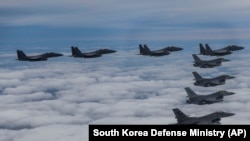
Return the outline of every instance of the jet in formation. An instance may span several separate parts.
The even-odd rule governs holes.
[[[196,86],[209,87],[214,86],[221,85],[225,84],[227,78],[228,79],[232,79],[236,77],[227,75],[222,75],[212,78],[204,78],[196,72],[192,72],[195,79],[193,80],[195,80],[194,85]]]
[[[18,56],[17,60],[24,61],[46,61],[48,58],[55,57],[63,56],[63,54],[51,52],[47,53],[45,53],[38,55],[32,56],[28,56],[21,50],[17,50],[17,58]]]
[[[201,60],[196,54],[192,54],[194,61],[194,62],[193,66],[203,68],[212,68],[217,66],[221,66],[222,62],[225,62],[230,61],[230,60],[222,58],[218,58],[210,60]]]
[[[205,49],[204,46],[201,44],[199,44],[200,48],[200,55],[204,55],[215,56],[222,56],[232,54],[232,51],[236,51],[244,49],[244,47],[234,45],[230,45],[226,47],[220,49],[214,50],[212,50],[210,46],[207,44],[205,44]]]
[[[188,96],[188,98],[187,103],[192,104],[202,105],[207,104],[214,104],[212,103],[222,102],[225,95],[226,96],[227,96],[235,94],[235,93],[222,90],[223,91],[218,91],[214,93],[206,95],[200,95],[196,94],[193,90],[188,87],[186,87],[185,90]]]
[[[170,53],[170,52],[183,50],[183,49],[179,47],[169,46],[171,47],[166,47],[162,49],[151,51],[147,45],[145,43],[144,45],[140,44],[139,45],[139,51],[140,51],[139,55],[143,55],[154,56],[158,56],[169,55]]]
[[[180,109],[176,108],[172,109],[175,115],[175,117],[177,120],[177,124],[182,125],[212,125],[214,124],[219,125],[221,120],[221,118],[227,117],[235,115],[234,113],[229,113],[221,111],[217,111],[203,116],[197,117],[191,117],[182,112]]]
[[[162,56],[171,54],[168,52],[170,51],[163,50],[163,49],[151,51],[147,45],[145,44],[143,47],[141,44],[139,45],[140,55],[156,56]]]
[[[104,54],[113,53],[117,52],[115,50],[107,49],[99,49],[95,51],[90,52],[86,52],[84,53],[80,51],[78,47],[71,46],[73,47],[71,47],[72,55],[73,57],[80,58],[92,58],[101,57],[103,53]]]

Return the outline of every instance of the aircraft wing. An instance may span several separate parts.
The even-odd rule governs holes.
[[[30,56],[29,59],[32,60],[47,60],[47,58],[43,56],[39,55],[37,56]]]
[[[227,49],[217,49],[219,50],[215,50],[214,52],[218,53],[222,53],[231,52]]]
[[[213,117],[209,115],[208,116],[198,117],[197,120],[196,124],[199,125],[209,125],[216,124],[220,124],[220,122],[221,118],[215,117]]]
[[[97,57],[101,57],[102,55],[102,54],[94,52],[90,52],[88,53],[83,53],[84,57],[90,58],[94,57],[92,58]]]
[[[200,121],[199,120],[195,118],[196,119],[192,119],[186,120],[182,122],[178,122],[178,124],[183,125],[199,125],[200,123]]]
[[[207,63],[202,63],[201,66],[204,67],[210,67],[219,66],[221,64],[217,62],[205,62]]]
[[[221,102],[222,101],[221,97],[220,99],[217,99],[216,97],[214,98],[208,98],[204,99],[204,102],[209,103]]]
[[[212,119],[212,121],[208,119],[209,120],[200,121],[196,124],[199,125],[220,125],[220,122],[216,120],[214,122]]]
[[[217,65],[221,63],[221,61],[217,60],[212,60],[205,63],[212,65]]]
[[[205,97],[200,97],[196,99],[194,99],[193,98],[192,103],[195,103],[201,105],[206,104],[210,104],[218,102],[221,102],[222,100],[222,98],[221,97],[217,97],[203,96]]]
[[[151,52],[156,53],[158,54],[159,53],[166,53],[166,51],[162,50],[156,50]]]
[[[217,85],[225,83],[225,80],[227,79],[223,78],[217,78],[212,80],[208,83],[212,84]]]

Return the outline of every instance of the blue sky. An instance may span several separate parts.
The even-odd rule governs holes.
[[[13,37],[20,37],[47,38],[52,35],[55,38],[65,39],[70,38],[74,39],[95,40],[183,40],[206,39],[249,39],[250,35],[250,30],[248,25],[249,21],[248,15],[250,14],[250,2],[246,0],[237,1],[231,0],[224,0],[218,1],[214,0],[204,1],[192,0],[186,1],[178,0],[174,1],[166,0],[159,0],[155,1],[149,0],[140,0],[136,1],[128,0],[124,1],[110,0],[89,0],[85,1],[77,0],[70,1],[68,0],[52,1],[46,0],[42,1],[22,0],[21,4],[18,0],[6,0],[1,2],[0,10],[1,12],[0,28],[3,32],[0,33],[0,37],[10,38]],[[27,35],[23,33],[27,31]]]

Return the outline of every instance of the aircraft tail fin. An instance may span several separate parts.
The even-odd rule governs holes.
[[[77,46],[76,48],[75,46],[74,51],[75,55],[77,56],[82,54],[82,53]]]
[[[140,43],[139,46],[140,54],[145,54],[145,52],[143,47]]]
[[[26,54],[21,50],[17,50],[17,56],[19,60],[22,60],[27,58]]]
[[[193,58],[195,61],[196,62],[200,62],[201,60],[196,54],[192,54]]]
[[[213,51],[212,50],[208,44],[205,44],[206,49],[206,53],[209,55],[211,55]]]
[[[195,79],[196,80],[198,80],[203,79],[201,75],[196,72],[192,72]]]
[[[186,87],[185,90],[189,98],[197,96],[197,95],[193,90],[188,87]]]
[[[71,47],[72,56],[75,56],[76,54],[75,48],[76,47],[72,46]]]
[[[206,55],[206,51],[203,45],[201,43],[199,44],[200,48],[200,54],[202,55]]]
[[[145,43],[144,45],[144,53],[149,54],[151,51],[147,45]]]
[[[181,109],[175,108],[173,109],[172,109],[175,115],[175,119],[176,118],[178,122],[180,122],[188,118],[189,117],[180,110]]]

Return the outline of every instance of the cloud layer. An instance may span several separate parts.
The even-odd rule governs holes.
[[[72,140],[76,141],[87,140],[88,136],[88,124],[167,124],[176,123],[172,109],[179,108],[188,115],[193,116],[201,116],[219,110],[235,113],[236,115],[221,120],[222,124],[249,124],[249,90],[250,86],[249,79],[249,65],[246,65],[250,59],[249,50],[236,52],[227,58],[232,60],[217,68],[209,69],[194,68],[192,65],[192,59],[191,55],[194,49],[185,48],[185,50],[161,57],[151,57],[135,55],[138,51],[132,50],[127,52],[121,50],[114,54],[106,55],[100,58],[88,59],[82,59],[72,58],[65,56],[58,58],[53,58],[45,62],[21,62],[14,60],[15,54],[10,54],[1,58],[4,62],[0,71],[0,108],[1,112],[0,131],[0,139],[8,141],[14,140],[23,141],[46,140],[51,141],[56,139],[61,141]],[[186,98],[185,87],[189,87],[199,94],[208,94],[220,90],[227,90],[237,93],[234,95],[225,97],[224,102],[208,105],[200,106],[186,103]],[[200,73],[205,77],[216,76],[222,74],[228,74],[236,76],[236,78],[228,81],[225,85],[209,88],[198,87],[193,85],[193,77],[191,72],[195,70]],[[16,65],[8,67],[9,62]]]

